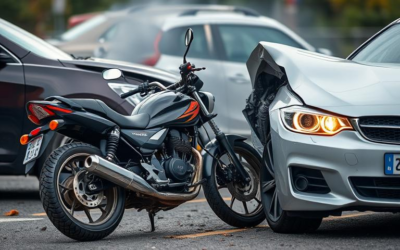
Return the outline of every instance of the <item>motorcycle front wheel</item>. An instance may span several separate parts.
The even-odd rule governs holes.
[[[112,233],[119,224],[124,213],[125,199],[125,190],[119,187],[115,187],[101,191],[97,193],[91,193],[87,191],[88,183],[95,178],[84,169],[84,161],[90,154],[101,155],[100,150],[88,144],[78,142],[74,142],[63,146],[57,149],[49,156],[42,169],[40,177],[40,195],[44,210],[55,227],[66,236],[79,241],[92,241],[101,239]]]
[[[212,169],[212,174],[203,185],[205,196],[210,206],[217,216],[226,223],[235,227],[253,227],[261,223],[265,218],[262,206],[260,188],[260,170],[262,162],[261,158],[255,149],[245,142],[239,141],[235,141],[233,149],[243,166],[250,176],[251,180],[248,185],[243,185],[234,181],[227,182],[227,180],[233,172],[232,167],[233,166],[226,152],[221,152],[214,157],[219,160],[214,162]]]

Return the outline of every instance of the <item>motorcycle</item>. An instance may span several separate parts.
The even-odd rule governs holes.
[[[193,39],[193,31],[188,29],[185,36],[186,49],[180,69],[181,80],[167,87],[158,82],[143,82],[135,89],[121,95],[122,99],[139,93],[143,100],[135,107],[131,116],[125,116],[117,113],[100,100],[90,99],[70,99],[58,96],[49,97],[42,101],[31,101],[27,103],[28,119],[41,126],[21,137],[21,144],[28,145],[24,162],[29,170],[43,153],[54,134],[59,133],[72,139],[73,142],[62,146],[51,153],[41,170],[40,179],[40,196],[45,211],[56,228],[70,238],[81,241],[99,240],[113,232],[121,220],[125,210],[131,208],[147,211],[151,222],[151,231],[155,231],[154,216],[159,211],[172,209],[188,201],[195,199],[203,186],[206,200],[218,217],[228,224],[237,227],[250,227],[258,225],[265,219],[260,197],[259,173],[261,166],[261,159],[258,153],[245,142],[246,138],[235,135],[225,135],[218,127],[213,118],[214,96],[210,93],[200,91],[203,83],[195,73],[206,68],[197,68],[185,59]],[[103,72],[103,78],[108,81],[126,81],[124,74],[118,69],[110,69]],[[203,126],[208,123],[216,137],[211,140]],[[226,195],[232,196],[226,199]]]

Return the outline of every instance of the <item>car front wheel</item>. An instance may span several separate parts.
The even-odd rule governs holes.
[[[287,234],[308,233],[316,231],[321,224],[323,218],[308,218],[289,216],[287,212],[282,209],[279,202],[279,198],[277,194],[276,182],[280,180],[275,180],[272,152],[272,144],[270,139],[264,149],[263,158],[264,163],[261,169],[260,177],[261,191],[261,198],[264,210],[269,226],[274,232]]]

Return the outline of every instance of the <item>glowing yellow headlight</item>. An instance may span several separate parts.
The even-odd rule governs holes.
[[[351,124],[347,118],[326,114],[321,113],[321,112],[301,107],[290,107],[281,110],[281,114],[283,122],[286,128],[292,131],[301,133],[319,135],[333,135],[338,133],[343,130],[354,130]]]

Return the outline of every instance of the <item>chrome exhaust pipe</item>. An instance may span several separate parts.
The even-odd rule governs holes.
[[[176,193],[160,192],[154,188],[141,177],[138,175],[115,164],[96,155],[91,155],[86,158],[84,165],[87,171],[92,173],[113,183],[126,189],[148,196],[156,198],[161,201],[170,202],[184,202],[196,198],[202,185],[197,185],[196,187],[192,188],[190,193],[180,194]],[[195,167],[196,168],[192,183],[198,183],[202,178],[202,158],[200,153],[192,147],[192,151],[196,161]]]

